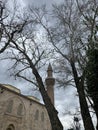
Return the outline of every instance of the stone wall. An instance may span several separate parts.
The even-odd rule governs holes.
[[[40,103],[39,102],[25,96],[19,93],[15,92],[14,91],[9,89],[5,87],[0,85],[0,130],[51,130],[51,127],[48,115],[44,105]]]

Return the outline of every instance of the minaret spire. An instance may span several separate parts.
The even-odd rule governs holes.
[[[52,77],[53,76],[52,73],[53,72],[51,64],[49,62],[49,65],[47,71],[47,75],[48,77]]]
[[[49,62],[49,65],[47,71],[47,77],[45,81],[46,83],[47,91],[48,95],[50,98],[53,105],[54,105],[54,89],[55,79],[53,77],[53,72],[51,64]]]

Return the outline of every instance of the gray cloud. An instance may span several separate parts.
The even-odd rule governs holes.
[[[24,4],[25,2],[25,5],[29,5],[40,6],[46,4],[46,6],[50,8],[52,4],[59,4],[65,0],[48,0],[50,1],[44,0],[35,0],[37,1],[33,0],[22,0]]]
[[[65,115],[64,116],[64,112],[68,112],[65,110],[69,110],[74,112],[76,107],[78,106],[78,99],[75,95],[76,91],[76,89],[71,87],[67,87],[64,91],[64,89],[57,89],[55,84],[55,104],[56,108],[59,112],[59,116],[61,121],[62,122],[64,127],[66,128],[70,127],[70,122],[72,122],[72,118],[69,117],[71,116]],[[31,85],[25,81],[23,80],[15,80],[15,78],[10,76],[10,71],[9,73],[8,69],[11,65],[11,62],[7,61],[0,61],[0,83],[5,84],[9,84],[14,86],[20,89],[23,94],[36,96],[37,97],[38,97],[39,99],[40,95],[38,92],[34,91],[33,92],[33,88],[32,85]],[[2,56],[3,55],[0,55],[0,59]],[[42,103],[42,99],[40,99],[41,101]]]
[[[66,110],[69,110],[74,112],[76,107],[78,106],[78,99],[75,95],[76,91],[74,88],[70,87],[66,88],[65,90],[63,89],[57,89],[55,84],[55,104],[56,108],[59,112],[59,116],[61,121],[62,122],[64,127],[67,128],[71,127],[70,126],[71,121],[72,123],[72,117],[71,117],[68,115],[64,115],[64,112],[66,112]],[[40,97],[40,94],[38,92],[34,91],[33,92],[33,88],[30,84],[23,80],[16,80],[12,77],[10,76],[10,72],[8,71],[9,65],[10,67],[11,62],[7,61],[0,61],[0,83],[5,84],[9,84],[14,86],[20,89],[23,94],[37,96],[35,97]],[[42,99],[40,99],[41,101],[42,103]]]
[[[67,109],[72,110],[70,111],[74,111],[76,106],[78,106],[78,100],[76,96],[74,96],[76,92],[77,91],[73,88],[69,87],[69,88],[64,89],[66,90],[60,89],[55,89],[55,105],[58,111],[59,111],[59,115],[60,119],[62,122],[65,128],[69,128],[70,127],[70,123],[72,120],[69,115],[65,116],[63,114],[66,110]],[[33,90],[32,86],[28,83],[23,80],[16,80],[12,77],[10,75],[10,71],[9,73],[8,69],[11,63],[8,61],[0,61],[0,83],[6,84],[10,84],[20,89],[23,94],[30,95],[34,95],[39,97],[39,93],[38,93],[34,91]],[[46,4],[48,8],[51,8],[51,5],[55,3],[59,4],[60,3],[64,0],[48,0],[50,1],[44,0],[18,0],[19,3],[24,6],[31,5],[31,4],[35,6],[40,6],[44,4]],[[0,57],[2,57],[1,54]]]
[[[10,62],[12,61],[6,60],[0,60],[0,83],[3,84],[9,84],[14,86],[20,89],[22,91],[20,92],[27,95],[31,95],[33,93],[34,94],[36,93],[34,92],[35,93],[31,92],[33,91],[33,87],[27,82],[23,80],[17,79],[16,81],[15,77],[11,76],[11,71],[8,69],[10,68],[12,63]],[[4,55],[0,55],[0,58],[4,57],[2,56]]]

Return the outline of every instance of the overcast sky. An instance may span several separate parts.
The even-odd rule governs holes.
[[[40,5],[46,4],[46,6],[50,8],[51,5],[56,3],[57,4],[61,3],[62,2],[64,1],[62,0],[20,0],[23,1],[26,5],[29,4],[29,5],[33,4],[37,6],[42,6]]]
[[[63,114],[66,113],[69,111],[72,111],[74,114],[76,111],[75,109],[78,105],[79,107],[78,103],[78,99],[76,95],[76,91],[75,88],[71,87],[68,87],[64,89],[63,88],[61,89],[56,88],[56,84],[55,87],[55,104],[56,108],[59,112],[59,116],[61,121],[65,128],[65,130],[70,127],[73,122],[73,120],[72,122],[73,116],[65,115]],[[0,61],[0,83],[5,84],[9,84],[14,86],[20,89],[22,93],[23,94],[27,95],[31,95],[35,96],[40,97],[38,94],[38,92],[34,91],[32,91],[32,88],[30,84],[25,81],[17,80],[15,80],[15,78],[10,76],[10,71],[6,70],[9,68],[10,64],[8,61]],[[45,80],[44,78],[43,80]]]
[[[76,95],[76,89],[71,87],[67,87],[65,90],[61,89],[55,89],[55,104],[57,109],[60,113],[59,114],[61,120],[64,126],[65,130],[69,128],[72,122],[72,118],[74,117],[71,116],[67,116],[69,115],[64,116],[65,109],[66,110],[72,110],[75,114],[75,110],[74,108],[78,106],[78,99]],[[22,93],[29,95],[31,94],[36,95],[36,92],[33,92],[31,86],[29,88],[29,84],[24,81],[14,80],[14,78],[10,77],[9,72],[8,70],[7,70],[9,66],[10,66],[8,61],[0,61],[0,83],[5,84],[10,84],[15,86],[19,88],[20,90],[21,88]],[[44,4],[46,4],[47,8],[50,8],[51,10],[51,5],[55,3],[59,4],[64,1],[62,0],[48,0],[50,1],[46,0],[18,0],[19,3],[24,6],[30,5],[32,4],[36,6],[40,6]]]

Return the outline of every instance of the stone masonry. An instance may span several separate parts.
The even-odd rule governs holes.
[[[32,97],[28,97],[21,94],[20,90],[10,85],[4,85],[0,84],[0,130],[51,130],[51,126],[47,112],[45,106],[38,101],[37,99],[31,96]],[[49,79],[48,77],[46,83],[47,81],[47,85],[49,84],[49,87],[52,88],[52,90],[48,88],[49,90],[49,95],[52,95],[52,98],[50,97],[54,105],[54,93],[53,91],[54,79],[52,81],[52,74],[51,76],[52,70],[52,69],[50,65],[49,66],[47,72],[50,77],[50,79],[52,83],[52,87],[51,87],[51,83],[49,83]]]

